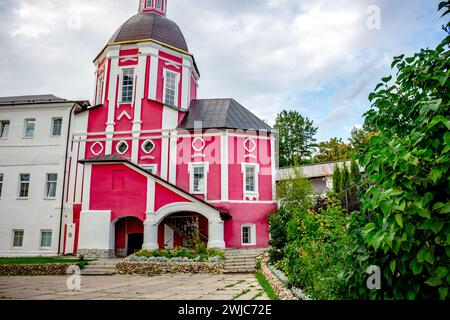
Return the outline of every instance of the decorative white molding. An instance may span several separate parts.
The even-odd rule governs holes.
[[[102,143],[100,142],[94,142],[96,143],[92,144],[90,149],[91,153],[95,156],[98,156],[103,153],[104,149],[104,147]],[[101,147],[99,151],[96,152],[94,149],[96,146],[100,146]]]
[[[252,138],[246,138],[244,141],[244,149],[248,152],[252,153],[256,149],[257,145],[254,139]],[[251,148],[250,146],[251,144]]]
[[[92,164],[88,163],[86,163],[84,167],[83,191],[82,210],[83,211],[89,211],[90,209],[90,198],[91,180]]]
[[[206,146],[206,143],[204,139],[200,137],[196,137],[192,142],[192,149],[197,152],[200,152],[204,150]],[[201,146],[199,148],[195,146],[197,145],[195,144],[199,141],[201,142]]]
[[[118,119],[119,121],[124,117],[128,118],[128,120],[132,120],[131,116],[125,111],[124,111],[117,117],[117,121]]]
[[[249,154],[250,155],[246,155],[245,154],[244,159],[249,159],[250,158],[256,160],[257,160],[257,156]]]
[[[206,158],[206,155],[202,154],[195,154],[191,156],[192,159],[199,158],[204,158],[202,159]]]
[[[159,61],[159,50],[155,48],[151,47],[150,50],[151,57],[150,60],[150,66],[149,87],[149,99],[152,100],[156,101],[158,77]]]
[[[228,201],[229,199],[229,158],[228,160],[229,154],[229,149],[228,136],[226,133],[221,136],[221,197],[222,201]]]
[[[139,159],[144,160],[154,160],[157,159],[153,156],[143,156]]]

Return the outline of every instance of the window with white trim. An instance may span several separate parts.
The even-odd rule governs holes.
[[[40,247],[43,248],[49,248],[51,247],[52,237],[52,230],[41,230],[40,235]]]
[[[21,199],[25,199],[28,198],[29,194],[30,178],[30,174],[20,174],[19,177],[19,193],[18,197]]]
[[[242,245],[247,246],[256,245],[256,226],[252,224],[245,224],[247,225],[242,225],[241,233],[242,239]]]
[[[162,10],[162,0],[156,0],[156,8],[160,10]]]
[[[10,125],[10,121],[4,120],[2,121],[0,121],[0,139],[6,139],[8,137]]]
[[[104,79],[103,75],[99,77],[97,81],[97,90],[96,99],[95,103],[98,105],[102,103],[103,89],[103,83],[104,83],[103,79]]]
[[[36,120],[34,119],[27,119],[25,120],[24,129],[24,137],[27,138],[32,138],[34,137]]]
[[[259,192],[258,191],[258,184],[259,166],[258,164],[250,163],[243,163],[242,165],[243,183],[243,188],[244,196],[258,196]]]
[[[24,230],[13,230],[13,239],[12,244],[13,248],[20,248],[23,246]]]
[[[152,7],[152,0],[147,0],[147,7],[146,5],[147,8]]]
[[[52,199],[56,198],[57,180],[58,175],[56,174],[47,174],[46,183],[46,198]]]
[[[121,97],[121,102],[124,103],[129,103],[133,102],[134,88],[134,69],[132,68],[127,68],[122,70],[122,76]]]
[[[129,147],[127,142],[123,141],[119,142],[116,148],[117,152],[122,155],[126,153],[127,152]]]
[[[0,198],[2,197],[2,193],[3,181],[4,176],[3,173],[0,173]]]
[[[195,194],[199,194],[206,195],[207,183],[207,176],[209,169],[208,163],[189,163],[190,183],[190,193]]]
[[[152,153],[155,148],[155,145],[153,141],[151,140],[145,140],[142,145],[142,149],[144,153],[148,154]]]
[[[171,106],[177,106],[178,95],[178,91],[177,89],[179,76],[177,73],[169,71],[170,70],[165,70],[164,81],[164,104]]]
[[[62,130],[62,118],[53,118],[52,121],[51,133],[52,137],[57,137],[61,136]]]

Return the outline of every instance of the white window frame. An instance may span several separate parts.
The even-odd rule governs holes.
[[[4,174],[5,173],[0,173],[0,199],[2,198],[3,190]]]
[[[95,104],[98,105],[102,103],[103,101],[104,82],[104,75],[102,75],[98,77],[97,82],[97,88]]]
[[[25,173],[20,173],[19,176],[19,183],[18,188],[17,199],[21,200],[25,200],[29,199],[30,192],[31,180],[31,174]],[[28,185],[28,189],[27,196],[25,197],[21,197],[21,189],[22,183],[27,183]],[[29,176],[29,180],[27,181],[22,181],[21,176],[23,175],[27,175]]]
[[[120,84],[119,97],[120,104],[132,104],[134,103],[135,93],[136,88],[135,87],[136,85],[135,80],[136,74],[135,70],[136,71],[134,67],[124,67],[122,68],[121,69],[121,75]],[[131,97],[131,101],[123,101],[123,89],[124,85],[123,82],[125,77],[124,76],[125,71],[127,71],[128,70],[133,70],[133,79],[132,77],[133,83],[133,88]]]
[[[166,102],[166,84],[167,74],[174,74],[175,76],[175,89],[174,100],[175,104],[170,106],[178,107],[179,93],[180,79],[180,75],[179,73],[168,69],[164,69],[163,74],[163,101],[162,99],[163,104],[167,105]]]
[[[157,175],[158,171],[158,165],[156,164],[142,164],[140,165],[143,169],[151,171],[153,175]]]
[[[207,162],[196,162],[194,163],[189,163],[188,166],[188,171],[190,176],[189,181],[190,179],[190,192],[191,194],[202,195],[207,195],[208,176],[209,170],[209,163]],[[203,191],[195,191],[194,188],[194,176],[195,168],[200,168],[204,168],[204,186]]]
[[[162,10],[162,6],[163,6],[162,0],[155,0],[155,8],[161,11]],[[159,6],[158,4],[159,2]]]
[[[18,250],[23,249],[24,233],[24,229],[13,229],[12,232],[12,237],[11,246],[14,250]],[[22,232],[22,241],[21,246],[14,246],[16,232]]]
[[[63,118],[61,117],[53,117],[52,120],[51,125],[51,129],[50,136],[53,137],[60,137],[62,136],[63,122]],[[57,120],[61,120],[61,124],[60,133],[59,135],[54,135],[55,121]]]
[[[6,140],[8,138],[10,129],[11,129],[11,121],[9,120],[0,120],[0,131],[1,135],[0,136],[0,140]],[[4,135],[4,126],[7,122],[8,124],[8,130],[6,135]]]
[[[254,224],[243,224],[241,227],[241,242],[242,246],[255,246],[256,244],[256,225]],[[244,228],[250,228],[250,233],[249,235],[250,239],[250,243],[244,243],[244,233],[243,235]]]
[[[141,149],[144,153],[149,155],[150,154],[155,150],[156,146],[156,145],[153,140],[149,139],[145,140],[141,145]],[[149,152],[145,150],[145,144],[149,142],[151,142],[153,145],[153,147]]]
[[[56,173],[47,173],[46,176],[45,190],[44,199],[54,200],[57,196],[58,178],[58,174]],[[54,183],[55,185],[55,196],[52,197],[48,196],[49,188],[49,183]],[[49,181],[49,175],[56,175],[56,180],[53,180]]]
[[[242,163],[242,169],[243,185],[243,189],[244,199],[247,197],[255,197],[259,198],[259,177],[260,169],[259,164],[253,163]],[[251,167],[255,168],[255,180],[254,178],[255,184],[255,190],[253,191],[247,191],[246,188],[246,169],[248,168]]]
[[[24,120],[23,138],[24,139],[34,139],[35,135],[36,127],[36,119],[34,118],[28,118]],[[27,131],[27,126],[29,121],[30,122],[33,121],[34,123],[33,134],[32,136],[28,136],[26,135]]]
[[[53,230],[49,229],[41,229],[40,232],[39,242],[39,246],[41,250],[48,250],[52,248],[53,236]],[[50,240],[50,245],[48,246],[42,246],[42,237],[44,232],[49,232],[51,233]]]
[[[129,149],[129,145],[127,141],[121,140],[123,141],[119,141],[116,146],[116,150],[118,154],[123,155],[127,153]],[[123,152],[119,151],[119,146],[124,143],[127,147],[126,150]]]

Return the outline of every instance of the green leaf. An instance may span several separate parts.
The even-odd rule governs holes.
[[[414,275],[417,275],[421,273],[423,269],[423,264],[418,262],[416,259],[414,259],[411,266],[412,268],[412,272],[413,270]]]
[[[442,287],[438,288],[438,289],[440,297],[440,300],[445,300],[447,298],[448,294],[448,288],[444,287]]]
[[[401,214],[396,214],[395,218],[398,224],[402,229],[403,227],[403,219]]]
[[[442,213],[450,213],[450,202],[447,202],[440,210],[439,212]]]
[[[440,267],[436,269],[435,273],[437,278],[441,279],[447,276],[448,272],[448,271],[446,267]]]
[[[444,141],[447,146],[450,146],[450,132],[446,132],[448,133],[445,133],[444,137]]]
[[[437,278],[431,278],[426,281],[425,280],[425,284],[428,284],[430,286],[434,286],[432,287],[438,286],[442,284],[442,280]]]
[[[390,263],[390,269],[393,274],[395,271],[396,264],[396,260],[392,260]]]
[[[382,78],[382,81],[386,83],[390,81],[391,79],[392,81],[392,75],[390,75],[390,76]]]
[[[435,184],[440,179],[442,175],[442,171],[438,167],[433,167],[429,176],[431,181]]]
[[[449,120],[445,117],[441,115],[436,115],[432,120],[430,124],[431,127],[433,127],[440,123],[443,123],[450,131],[450,120]]]
[[[414,300],[416,296],[416,293],[414,291],[410,290],[407,292],[407,299],[410,300]]]

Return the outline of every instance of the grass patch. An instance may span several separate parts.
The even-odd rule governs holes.
[[[244,289],[243,291],[239,293],[234,296],[233,296],[232,300],[235,300],[239,298],[249,292],[250,292],[250,289]]]
[[[266,293],[270,300],[279,300],[279,297],[276,295],[267,279],[265,277],[261,272],[257,272],[256,271],[255,276],[259,283]]]
[[[59,257],[16,257],[12,258],[0,258],[0,265],[12,265],[35,264],[43,264],[66,263],[70,263],[79,264],[81,269],[91,262],[93,260],[83,260],[75,258],[73,259],[67,258],[67,259]]]

